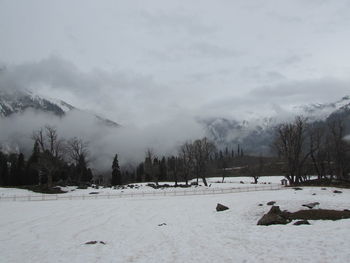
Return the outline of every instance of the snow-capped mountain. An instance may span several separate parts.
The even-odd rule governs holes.
[[[271,148],[272,139],[274,135],[275,127],[284,121],[276,117],[257,117],[247,120],[238,121],[234,119],[218,118],[213,118],[202,120],[201,121],[206,128],[208,136],[217,143],[219,147],[224,147],[228,145],[234,146],[240,144],[248,152],[258,154],[268,154]],[[308,122],[323,121],[341,115],[350,120],[350,96],[346,96],[338,101],[330,103],[318,104],[313,104],[294,107],[290,117],[290,121],[295,116],[303,116],[307,118]]]
[[[32,109],[40,112],[51,113],[62,118],[67,112],[75,110],[78,111],[79,109],[61,100],[44,97],[34,93],[28,90],[17,90],[15,91],[0,91],[0,117],[8,117],[12,115],[12,114],[21,113],[28,109]],[[99,116],[95,115],[96,118],[105,125],[113,127],[117,127],[120,125],[115,122],[108,119],[103,118]]]
[[[300,112],[300,114],[306,116],[310,119],[315,120],[323,120],[327,119],[330,115],[336,112],[346,111],[350,109],[350,96],[344,96],[343,98],[335,102],[329,103],[316,103],[308,105],[304,105],[299,107],[295,107],[296,112]]]

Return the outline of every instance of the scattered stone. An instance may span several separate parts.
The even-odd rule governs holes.
[[[107,244],[103,241],[91,241],[84,243],[87,245],[91,245],[99,243],[105,245]]]
[[[158,226],[164,226],[168,224],[165,223],[161,223],[163,224],[158,224]]]
[[[97,241],[90,241],[85,243],[85,244],[89,245],[93,244],[97,244]]]
[[[334,190],[333,193],[342,193],[342,191],[336,190]]]
[[[273,201],[269,201],[267,204],[267,205],[272,206],[277,202]]]
[[[98,192],[90,192],[89,194],[91,195],[98,194],[100,193]]]
[[[314,207],[319,205],[321,203],[317,202],[312,202],[314,203],[303,204],[302,206],[309,208],[309,209],[313,209]]]
[[[327,188],[321,188],[321,190],[327,190]]]
[[[296,188],[292,188],[297,191],[298,190],[303,190],[303,189],[299,187],[294,187]]]
[[[224,211],[230,209],[228,207],[218,203],[216,209],[217,212]]]
[[[96,244],[98,242],[96,241],[88,241],[90,242],[88,242],[84,243],[89,245],[92,244]]]
[[[315,193],[312,194],[313,196],[317,194]]]
[[[242,181],[240,181],[240,184],[244,184],[244,182]]]
[[[259,220],[257,224],[260,225],[264,225],[266,226],[276,224],[286,224],[290,222],[290,220],[289,220],[283,216],[283,212],[280,210],[279,206],[272,206],[270,210],[267,214],[263,215],[263,217]]]
[[[310,223],[306,220],[300,220],[298,221],[293,224],[294,225],[310,225]]]
[[[260,203],[259,205],[258,203],[258,206],[262,206],[264,205]]]

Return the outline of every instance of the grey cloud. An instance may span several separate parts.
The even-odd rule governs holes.
[[[117,115],[107,116],[118,121],[124,121],[123,117],[128,118],[125,108],[130,107],[131,102],[138,103],[141,99],[145,105],[159,95],[162,96],[164,89],[154,82],[152,77],[133,73],[134,72],[110,72],[96,69],[88,72],[84,72],[80,70],[73,64],[56,56],[52,56],[48,58],[34,63],[27,63],[7,68],[3,70],[0,76],[0,89],[28,89],[52,97],[64,100],[68,100],[67,102],[84,109],[91,110],[106,114],[116,111]],[[141,110],[135,103],[135,109]],[[152,92],[156,95],[151,96]]]
[[[338,79],[332,78],[322,78],[318,79],[303,80],[293,81],[286,81],[278,85],[272,86],[266,86],[255,89],[250,92],[250,96],[268,99],[283,103],[286,101],[293,101],[293,103],[302,103],[314,101],[318,101],[325,102],[335,100],[340,98],[339,96],[347,95],[349,93],[350,81],[343,81]]]
[[[236,51],[228,48],[206,42],[198,42],[187,45],[180,45],[174,46],[169,49],[157,50],[149,50],[149,52],[153,57],[162,61],[173,62],[177,62],[192,59],[216,59],[214,60],[222,59],[226,59],[238,57],[243,55],[243,52]]]
[[[211,34],[217,31],[217,27],[205,23],[196,18],[192,15],[187,14],[173,10],[170,12],[158,10],[154,12],[145,11],[141,12],[141,16],[144,22],[148,24],[150,29],[154,30],[157,32],[170,33],[174,33],[177,31],[184,32],[190,35],[196,35],[198,36]]]
[[[323,78],[321,79],[313,79],[301,81],[294,81],[284,80],[275,85],[267,86],[261,86],[240,96],[231,96],[221,99],[212,101],[201,108],[202,116],[221,117],[232,118],[240,120],[250,119],[252,120],[267,117],[274,117],[278,119],[285,120],[298,113],[296,107],[313,103],[326,103],[338,101],[342,97],[349,94],[350,81],[340,80],[333,78]]]

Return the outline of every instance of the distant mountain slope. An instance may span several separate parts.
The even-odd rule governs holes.
[[[218,118],[213,118],[201,120],[207,131],[207,135],[217,143],[219,147],[224,147],[228,145],[234,147],[240,144],[247,152],[255,154],[268,154],[271,149],[271,145],[275,132],[275,127],[282,122],[274,118],[268,117],[260,118],[240,121],[232,119]],[[330,103],[305,105],[294,108],[292,115],[301,115],[307,118],[309,122],[324,121],[339,116],[341,116],[350,123],[350,97],[345,95],[341,100]]]
[[[0,91],[0,117],[8,117],[15,113],[19,113],[23,112],[28,109],[33,109],[40,112],[52,113],[57,116],[63,117],[68,112],[74,110],[80,110],[73,106],[61,100],[52,99],[48,98],[32,93],[31,91],[26,90],[24,91],[14,91],[12,92]],[[105,125],[112,127],[116,127],[121,126],[115,122],[108,119],[103,118],[99,116],[95,115],[96,118]]]

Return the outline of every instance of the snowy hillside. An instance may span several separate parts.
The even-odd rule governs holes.
[[[11,114],[23,112],[30,108],[41,111],[54,113],[56,115],[62,116],[68,111],[75,109],[73,106],[60,100],[55,100],[42,97],[31,92],[26,90],[27,91],[16,91],[10,92],[0,91],[0,116],[7,117],[11,115]]]
[[[62,117],[68,112],[74,110],[78,111],[79,109],[61,100],[50,98],[44,97],[40,95],[34,93],[28,90],[4,91],[0,91],[0,117],[8,117],[12,115],[12,114],[21,113],[29,109],[33,109],[39,112],[52,113],[55,115]],[[120,125],[115,122],[96,115],[94,116],[105,125],[113,127],[117,127]]]
[[[268,154],[270,150],[270,145],[271,139],[274,133],[274,128],[282,122],[288,121],[299,115],[307,118],[309,122],[319,121],[323,121],[332,116],[335,116],[339,114],[350,116],[350,96],[344,96],[341,100],[330,103],[305,105],[294,107],[288,119],[284,119],[279,116],[272,117],[270,116],[261,116],[257,113],[250,119],[245,120],[218,118],[213,118],[201,120],[206,128],[208,136],[216,142],[219,146],[224,147],[228,145],[235,146],[239,144],[243,145],[248,152],[256,154]]]

